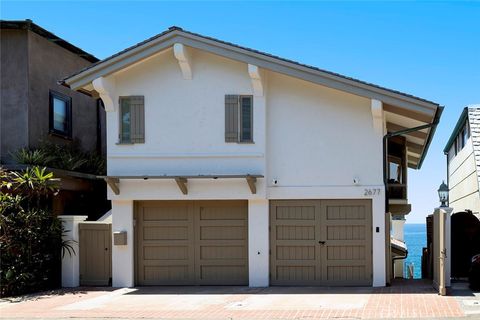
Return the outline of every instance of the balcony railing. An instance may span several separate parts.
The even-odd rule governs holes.
[[[407,188],[406,184],[394,183],[389,183],[388,186],[388,194],[390,199],[401,199],[406,200],[407,198]]]

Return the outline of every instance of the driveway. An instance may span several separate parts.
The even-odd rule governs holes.
[[[182,319],[315,319],[330,318],[343,319],[444,318],[448,317],[455,318],[480,316],[480,306],[477,314],[474,308],[467,314],[462,306],[462,300],[476,299],[470,295],[441,297],[437,295],[431,287],[422,282],[412,282],[408,285],[400,284],[385,288],[325,288],[311,287],[307,288],[289,287],[256,288],[240,287],[149,287],[114,289],[106,288],[80,288],[73,290],[60,290],[38,295],[27,296],[15,299],[3,300],[0,304],[0,313],[2,318],[128,318]]]

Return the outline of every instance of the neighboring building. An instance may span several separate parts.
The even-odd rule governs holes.
[[[89,96],[84,93],[72,91],[57,83],[59,79],[98,61],[98,59],[37,25],[30,20],[20,21],[9,21],[1,20],[0,25],[1,70],[0,123],[0,163],[3,167],[13,169],[20,168],[12,155],[21,148],[37,148],[45,143],[66,146],[77,145],[83,152],[103,154],[105,149],[105,112],[99,99]],[[89,195],[101,202],[101,197],[97,199],[98,192],[90,192],[96,187],[95,176],[58,171],[54,173],[62,178],[62,191],[54,203],[54,211],[58,214],[83,212],[95,216],[90,212],[85,212],[88,208]]]
[[[443,108],[433,102],[281,58],[172,27],[167,31],[118,53],[63,80],[65,86],[102,97],[107,113],[107,152],[109,197],[112,201],[112,228],[115,234],[112,258],[113,286],[154,285],[211,284],[260,286],[277,285],[363,285],[384,286],[391,279],[390,213],[399,218],[411,211],[407,196],[407,168],[420,169]],[[390,196],[387,201],[385,185]]]
[[[464,108],[456,125],[444,149],[447,159],[447,173],[449,190],[449,206],[453,208],[453,213],[469,210],[478,215],[480,212],[480,197],[479,193],[480,173],[480,104],[478,105],[470,105]]]

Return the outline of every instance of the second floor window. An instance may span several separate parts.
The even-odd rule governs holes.
[[[245,95],[225,95],[225,142],[249,143],[253,143],[253,96]]]
[[[145,143],[145,131],[144,100],[144,96],[123,96],[119,98],[119,143],[123,144]]]
[[[49,101],[50,105],[49,125],[51,133],[60,135],[66,137],[71,137],[72,119],[71,98],[54,91],[50,91],[50,97]]]

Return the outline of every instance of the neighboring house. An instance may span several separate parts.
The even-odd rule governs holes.
[[[464,108],[456,125],[444,149],[447,159],[447,173],[449,190],[449,206],[453,208],[453,213],[469,210],[478,216],[480,212],[480,197],[479,193],[480,173],[480,104],[478,105],[470,105]]]
[[[20,169],[24,167],[18,164],[12,155],[22,148],[35,149],[46,143],[68,147],[75,144],[84,152],[102,154],[105,149],[105,113],[99,99],[77,92],[72,91],[57,83],[59,79],[79,69],[89,66],[98,61],[98,59],[37,25],[30,20],[20,21],[9,21],[1,20],[0,23],[1,55],[0,138],[0,164],[7,169]],[[80,172],[67,172],[56,170],[55,176],[62,178],[60,195],[54,199],[53,209],[56,214],[81,213],[94,216],[89,202],[102,202],[106,195],[102,192],[102,181],[98,181],[94,175],[87,175]],[[105,213],[102,208],[98,214]],[[93,210],[100,209],[93,206]]]
[[[391,279],[390,214],[401,217],[410,211],[407,195],[407,168],[420,169],[443,108],[436,103],[285,59],[172,27],[167,31],[107,58],[64,79],[63,83],[71,89],[101,96],[107,112],[107,152],[109,197],[112,201],[112,228],[114,235],[112,258],[113,286],[154,285],[244,285],[257,286],[280,285],[361,285],[384,286]],[[385,184],[391,197],[386,197]]]

